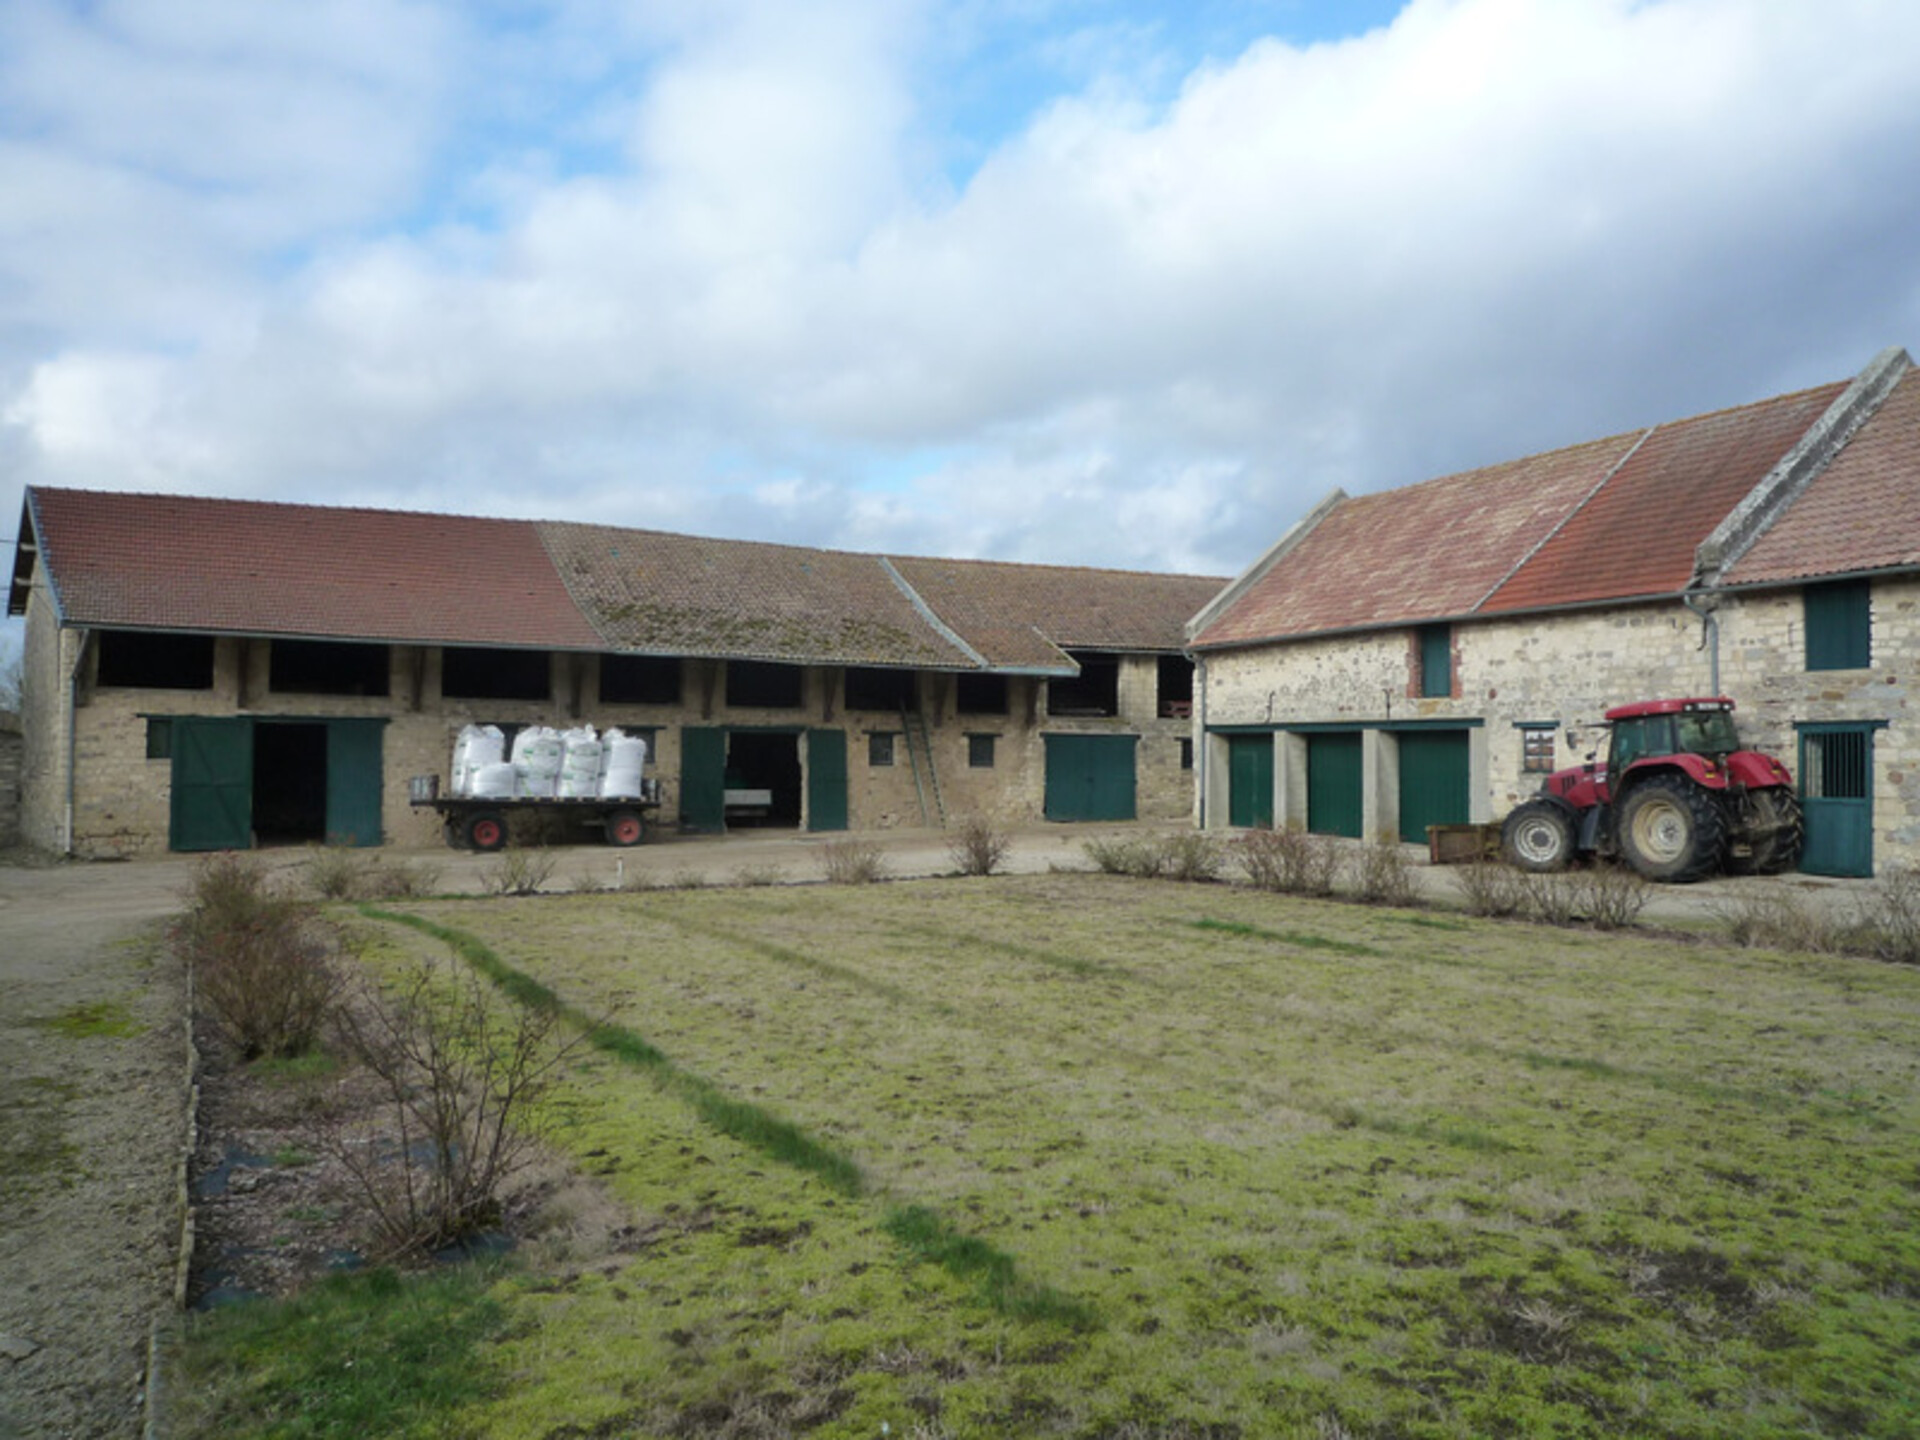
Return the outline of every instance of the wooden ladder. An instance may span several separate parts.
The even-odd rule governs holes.
[[[923,823],[945,829],[947,819],[928,729],[922,715],[903,706],[901,710],[901,718]],[[932,809],[928,803],[928,790],[932,794]],[[924,781],[922,770],[924,758]]]

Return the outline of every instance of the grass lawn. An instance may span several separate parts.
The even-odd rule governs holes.
[[[586,1015],[614,1014],[575,1068],[557,1138],[643,1221],[646,1243],[583,1268],[528,1258],[491,1279],[485,1333],[462,1332],[458,1385],[405,1421],[409,1434],[514,1436],[1407,1436],[1909,1436],[1920,1432],[1920,972],[1851,959],[1814,958],[1271,897],[1239,889],[1061,875],[844,887],[760,888],[406,905]],[[391,921],[361,920],[373,963],[444,943]],[[295,1393],[307,1350],[279,1342]],[[453,1286],[448,1332],[477,1302]]]

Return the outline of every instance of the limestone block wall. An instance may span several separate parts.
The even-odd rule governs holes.
[[[13,846],[19,842],[21,833],[21,777],[24,761],[24,739],[18,716],[10,712],[0,712],[0,847]]]
[[[1455,625],[1453,696],[1426,700],[1408,694],[1417,672],[1407,630],[1330,637],[1207,656],[1203,708],[1208,728],[1337,722],[1364,725],[1411,719],[1476,719],[1475,764],[1484,766],[1485,792],[1473,798],[1495,820],[1538,790],[1541,774],[1524,769],[1524,725],[1550,723],[1555,768],[1579,762],[1589,750],[1605,751],[1604,710],[1632,700],[1713,694],[1714,643],[1704,622],[1675,601]],[[1920,732],[1912,688],[1920,666],[1920,579],[1899,576],[1872,584],[1872,666],[1850,671],[1807,671],[1805,664],[1805,607],[1799,588],[1717,596],[1719,691],[1736,699],[1742,733],[1750,747],[1776,754],[1798,773],[1797,723],[1851,720],[1887,722],[1874,741],[1874,825],[1879,858],[1920,863]],[[1278,815],[1302,811],[1303,746],[1290,767],[1284,742],[1277,754]],[[1214,735],[1209,743],[1209,824],[1225,823],[1224,742]],[[1368,793],[1384,792],[1388,758],[1381,754],[1377,785]]]

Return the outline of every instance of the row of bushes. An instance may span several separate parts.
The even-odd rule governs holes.
[[[1329,837],[1288,830],[1252,830],[1230,840],[1200,832],[1110,838],[1086,842],[1084,851],[1097,868],[1106,873],[1189,882],[1214,882],[1230,878],[1236,872],[1258,889],[1307,896],[1327,896],[1343,890],[1368,903],[1405,906],[1418,897],[1411,864],[1399,843],[1385,838],[1356,847],[1344,847]]]

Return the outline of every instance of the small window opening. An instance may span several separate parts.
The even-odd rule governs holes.
[[[545,701],[551,694],[551,665],[547,652],[473,647],[444,647],[442,654],[442,693],[446,698]]]
[[[867,667],[849,667],[845,673],[845,707],[851,711],[877,711],[891,713],[918,710],[915,672],[910,670]]]
[[[1049,683],[1048,712],[1055,716],[1088,716],[1113,717],[1119,714],[1118,696],[1119,658],[1114,655],[1072,651],[1070,657],[1081,667],[1078,677],[1052,679]]]
[[[957,710],[959,714],[992,715],[1007,715],[1009,702],[1007,676],[999,674],[962,674],[958,677],[957,694]]]
[[[608,653],[600,657],[599,701],[604,704],[651,704],[674,705],[680,702],[682,690],[682,672],[680,658],[615,654]]]
[[[992,734],[972,734],[967,736],[968,748],[968,763],[970,768],[993,768],[995,764],[995,751],[997,736]]]
[[[876,732],[868,735],[868,762],[870,767],[879,768],[894,766],[894,745],[895,737],[894,733]]]
[[[384,644],[282,639],[272,641],[269,665],[269,687],[272,692],[324,695],[385,697],[390,693],[390,649]]]
[[[733,660],[726,663],[726,703],[731,707],[774,709],[798,709],[802,703],[802,667],[770,662]]]
[[[1188,718],[1192,712],[1194,663],[1183,655],[1162,655],[1158,660],[1157,713],[1162,718]]]
[[[104,630],[97,634],[98,652],[97,683],[102,686],[184,690],[211,690],[214,674],[214,638],[209,635],[186,635]]]

